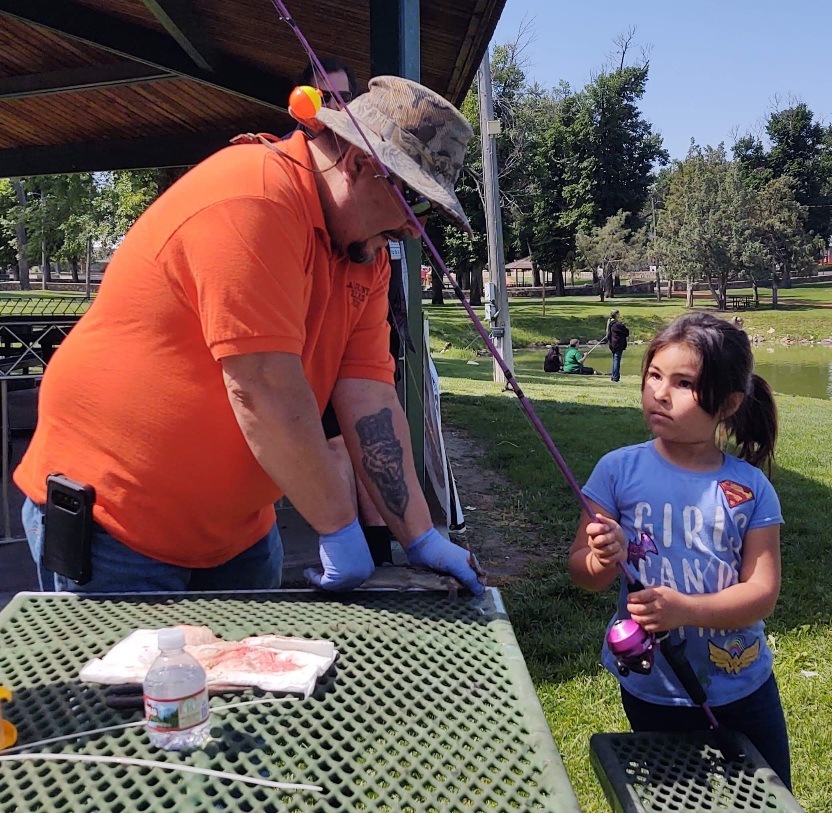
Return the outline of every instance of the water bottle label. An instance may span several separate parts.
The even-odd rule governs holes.
[[[208,696],[207,687],[198,692],[185,698],[175,699],[157,699],[145,695],[145,714],[149,728],[159,732],[174,732],[189,729],[199,725],[207,720],[209,713]]]

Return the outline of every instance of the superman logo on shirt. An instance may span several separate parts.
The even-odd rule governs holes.
[[[717,483],[724,493],[731,509],[750,501],[754,499],[754,492],[748,487],[730,480],[724,480]]]

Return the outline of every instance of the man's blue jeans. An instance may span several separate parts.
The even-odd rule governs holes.
[[[165,563],[136,552],[114,538],[101,527],[96,524],[92,545],[92,580],[81,586],[70,580],[43,567],[41,560],[43,545],[43,508],[27,498],[22,509],[23,525],[31,553],[37,566],[40,589],[86,593],[126,593],[143,592],[245,590],[272,589],[280,587],[282,576],[283,550],[282,542],[276,523],[268,534],[251,547],[222,565],[208,568],[188,568]]]
[[[620,368],[623,351],[612,351],[612,363],[611,380],[615,382],[620,381]]]

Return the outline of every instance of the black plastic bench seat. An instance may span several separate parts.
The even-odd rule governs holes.
[[[744,749],[745,756],[741,762],[725,762],[709,732],[697,734],[636,733],[594,734],[590,741],[590,760],[612,810],[620,813],[750,813],[806,813],[753,746],[743,735],[735,734]]]

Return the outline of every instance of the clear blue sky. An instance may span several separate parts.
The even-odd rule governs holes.
[[[529,78],[549,88],[566,79],[575,91],[581,89],[615,49],[614,37],[635,25],[635,55],[641,45],[651,46],[649,82],[640,108],[662,137],[672,159],[684,158],[692,137],[702,145],[724,142],[729,151],[734,142],[733,130],[757,132],[779,96],[784,107],[790,97],[803,101],[824,124],[832,123],[832,0],[663,0],[617,0],[508,0],[492,43],[501,43],[515,39],[524,16],[532,20],[536,39],[527,49]]]

